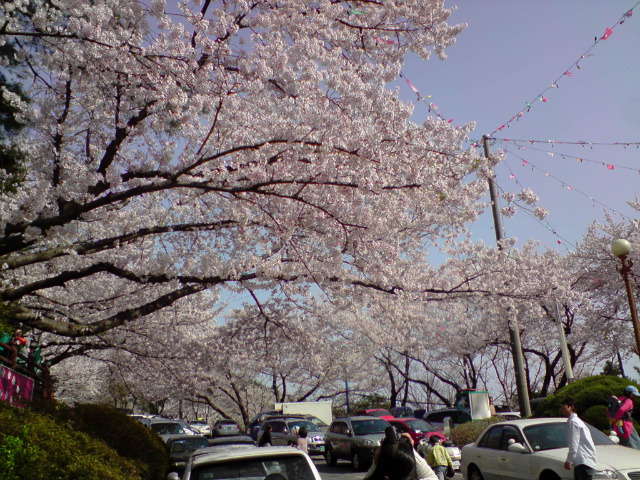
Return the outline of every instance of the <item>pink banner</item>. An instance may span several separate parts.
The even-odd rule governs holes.
[[[11,369],[5,366],[0,366],[0,400],[5,401],[13,405],[19,406],[23,406],[32,399],[34,383],[33,379],[18,373]]]

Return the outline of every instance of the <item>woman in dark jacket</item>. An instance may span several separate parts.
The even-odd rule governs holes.
[[[258,445],[260,447],[267,446],[271,446],[272,444],[271,432],[272,428],[271,425],[267,425],[262,435],[259,440]]]

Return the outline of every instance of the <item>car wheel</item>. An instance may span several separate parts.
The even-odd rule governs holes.
[[[326,448],[325,456],[326,464],[332,467],[335,467],[337,463],[337,459],[330,448]]]
[[[469,470],[469,480],[483,480],[483,477],[481,473],[477,467],[471,467]]]
[[[360,456],[355,450],[352,454],[351,461],[353,468],[355,471],[359,471],[363,470],[364,465],[362,460]]]
[[[542,479],[540,480],[560,480],[560,477],[555,473],[551,471],[546,471],[544,472],[543,472],[540,478]]]

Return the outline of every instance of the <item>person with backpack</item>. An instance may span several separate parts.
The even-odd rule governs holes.
[[[633,425],[632,416],[634,404],[633,403],[633,398],[640,395],[640,393],[635,386],[631,385],[625,388],[622,396],[618,399],[620,403],[612,419],[613,428],[617,433],[620,440],[620,445],[626,446],[631,448],[640,449],[640,438]]]

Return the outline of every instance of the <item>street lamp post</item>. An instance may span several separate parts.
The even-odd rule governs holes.
[[[624,281],[630,310],[636,344],[636,352],[640,357],[640,324],[638,319],[638,315],[630,277],[630,272],[633,264],[631,260],[628,256],[631,250],[631,245],[629,241],[625,239],[618,239],[612,242],[611,249],[612,253],[620,259],[621,263],[618,269]]]

